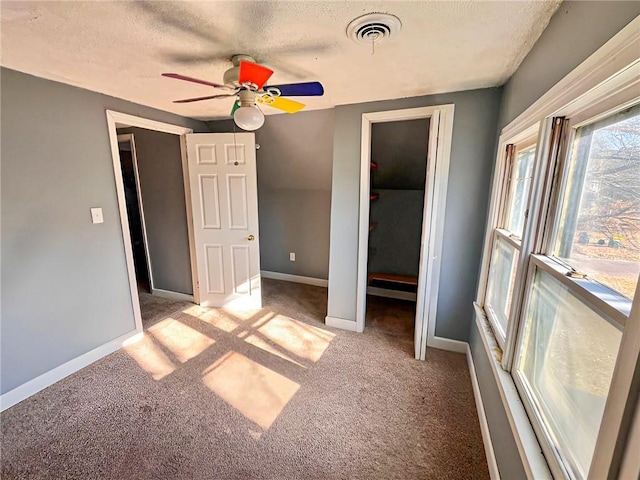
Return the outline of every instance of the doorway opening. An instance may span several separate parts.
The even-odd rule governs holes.
[[[184,194],[180,188],[175,192],[175,185],[171,185],[171,177],[181,170],[180,140],[178,136],[135,127],[119,127],[117,136],[129,231],[131,240],[135,275],[143,326],[147,327],[154,322],[192,302],[186,230],[186,210],[168,213],[163,198]],[[181,223],[185,231],[181,259],[179,255],[172,262],[176,268],[169,279],[165,278],[167,265],[166,258],[176,254],[175,249],[179,250],[181,244],[170,245],[164,238],[169,235],[177,235]],[[148,234],[143,195],[144,191],[151,219],[151,232]],[[159,269],[159,278],[154,282],[153,265]],[[141,149],[136,149],[136,135],[141,140]],[[150,240],[155,252],[153,257],[150,248]],[[156,195],[161,195],[163,200],[157,201]],[[175,163],[172,167],[167,168],[167,163]],[[182,286],[179,281],[181,273],[182,273]],[[159,172],[149,171],[151,167]],[[140,166],[147,167],[142,172]],[[177,288],[185,292],[175,291]]]
[[[117,138],[124,189],[129,229],[132,246],[137,288],[139,292],[151,293],[150,269],[148,247],[144,225],[144,218],[141,194],[139,184],[139,175],[133,134],[119,134]]]
[[[454,113],[454,105],[436,106],[363,114],[362,125],[359,233],[356,318],[356,331],[364,332],[367,309],[367,293],[392,297],[395,301],[414,302],[415,304],[397,304],[394,311],[401,314],[394,321],[402,323],[398,327],[410,331],[413,325],[415,358],[425,360],[427,343],[436,347],[435,320],[444,226],[444,216]],[[378,298],[370,303],[374,310],[380,311]],[[399,158],[394,166],[393,158]]]
[[[107,111],[107,118],[120,218],[136,332],[143,332],[143,319],[155,318],[174,309],[176,303],[194,302],[194,286],[191,261],[190,236],[184,177],[184,148],[181,135],[192,133],[191,129],[149,120],[117,112]],[[143,162],[147,165],[146,171],[142,168]]]
[[[371,127],[371,145],[369,231],[367,265],[367,291],[365,323],[367,327],[373,327],[387,333],[401,337],[414,338],[416,305],[427,166],[428,143],[430,118],[374,123]]]

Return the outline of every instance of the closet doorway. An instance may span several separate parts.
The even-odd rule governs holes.
[[[139,176],[137,163],[134,134],[117,134],[118,145],[128,221],[133,253],[134,267],[138,290],[150,294],[152,289],[151,270],[142,203],[139,184]]]
[[[141,296],[165,301],[194,302],[192,273],[186,203],[187,199],[183,172],[184,164],[182,134],[193,133],[192,129],[107,110],[106,115],[108,132],[111,148],[115,187],[134,317],[137,332],[143,332],[143,316],[141,310]],[[138,216],[139,220],[128,218]]]
[[[413,330],[415,357],[424,360],[426,356],[426,345],[437,346],[437,338],[434,334],[441,252],[443,240],[444,214],[453,118],[453,105],[363,114],[362,131],[359,241],[358,264],[358,291],[356,321],[358,331],[364,330],[368,307],[379,316],[384,316],[388,307],[400,325],[394,325],[395,329]],[[402,317],[409,321],[407,325],[402,325]]]

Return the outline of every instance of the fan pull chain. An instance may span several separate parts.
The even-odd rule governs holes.
[[[236,132],[236,128],[235,121],[232,122],[233,126],[233,130],[234,146],[234,157],[235,155],[234,162],[234,166],[238,166],[239,164],[239,162],[237,160],[238,156],[237,155],[237,149]]]

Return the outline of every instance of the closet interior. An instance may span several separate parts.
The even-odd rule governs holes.
[[[429,127],[429,119],[418,119],[401,121],[373,123],[371,134],[371,154],[369,228],[367,273],[367,324],[392,332],[413,334],[415,319],[415,306],[419,267],[425,189]]]

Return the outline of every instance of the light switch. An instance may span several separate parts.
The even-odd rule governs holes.
[[[91,208],[91,212],[92,222],[94,224],[102,223],[104,222],[102,208]]]

